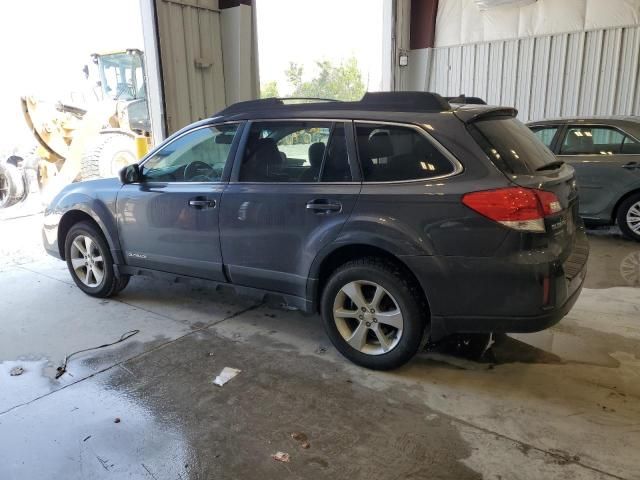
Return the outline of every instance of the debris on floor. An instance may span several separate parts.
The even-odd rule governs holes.
[[[221,387],[227,383],[230,380],[239,374],[241,370],[229,367],[224,367],[220,374],[213,380],[213,383]]]
[[[306,434],[302,432],[294,432],[292,433],[291,434],[291,438],[299,442],[301,447],[304,449],[308,449],[310,448],[310,444],[308,440],[308,438]]]
[[[279,451],[274,454],[270,456],[276,461],[282,462],[285,463],[289,463],[290,461],[290,456],[288,453]]]
[[[13,368],[10,371],[10,376],[18,376],[23,374],[24,372],[24,371],[23,367],[18,366]]]

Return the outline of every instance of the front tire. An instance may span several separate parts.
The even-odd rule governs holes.
[[[618,224],[624,235],[633,240],[640,241],[640,194],[633,194],[622,202],[618,209],[617,216]]]
[[[107,242],[103,235],[91,222],[79,222],[70,229],[65,240],[65,257],[69,271],[76,285],[86,294],[95,297],[104,298],[112,296],[125,288],[129,280],[128,276],[117,277],[114,270],[113,261]]]
[[[26,198],[28,191],[28,186],[21,170],[11,163],[0,163],[0,208],[7,208],[18,203]]]
[[[378,370],[394,369],[408,362],[418,351],[424,338],[428,315],[426,304],[417,285],[395,264],[375,258],[363,258],[346,263],[332,274],[323,291],[321,302],[321,315],[326,333],[338,351],[351,361],[363,367]]]

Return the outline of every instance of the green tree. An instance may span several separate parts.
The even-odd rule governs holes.
[[[319,71],[315,77],[309,81],[303,81],[303,66],[291,62],[285,74],[293,88],[292,97],[308,97],[327,98],[346,101],[359,100],[365,93],[366,89],[355,56],[335,66],[329,60],[315,61]]]
[[[269,81],[261,88],[260,97],[262,98],[279,97],[279,93],[277,83],[276,81]]]

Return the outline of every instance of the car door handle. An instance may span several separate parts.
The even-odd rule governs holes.
[[[189,201],[189,206],[199,209],[210,208],[215,208],[216,204],[216,200],[206,199],[192,199],[190,200]]]
[[[339,202],[326,199],[315,199],[317,200],[312,200],[306,203],[306,209],[316,214],[321,215],[325,215],[334,213],[338,213],[342,211],[342,204]]]
[[[630,161],[632,162],[627,163],[622,166],[623,168],[631,170],[640,168],[640,164],[639,163],[635,161]]]

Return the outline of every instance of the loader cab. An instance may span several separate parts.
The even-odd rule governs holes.
[[[128,50],[105,54],[92,54],[93,63],[97,66],[97,80],[98,94],[105,100],[111,100],[116,102],[116,110],[117,124],[111,125],[147,136],[151,129],[146,94],[146,76],[145,78],[143,52],[137,49],[126,49]]]
[[[129,101],[146,98],[146,88],[144,70],[143,54],[140,50],[134,49],[106,54],[92,54],[93,61],[98,67],[98,79],[103,97],[118,101]]]

